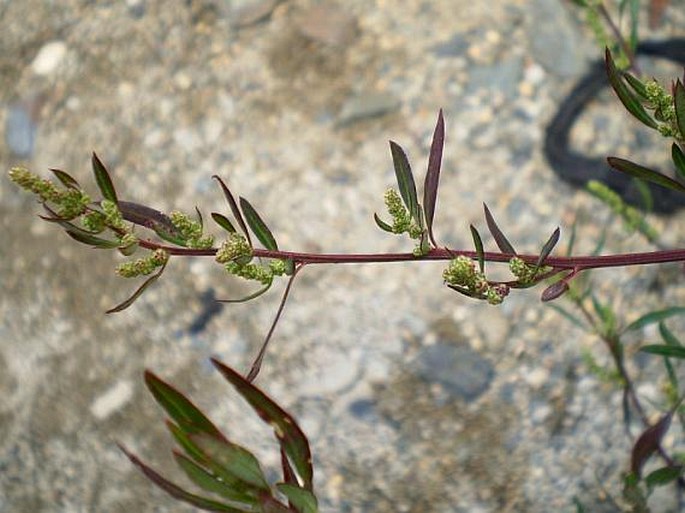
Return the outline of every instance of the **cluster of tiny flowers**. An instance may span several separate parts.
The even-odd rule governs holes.
[[[252,256],[252,248],[244,236],[237,233],[231,233],[228,239],[222,243],[216,254],[215,258],[218,263],[227,263],[235,261],[239,259],[250,259]]]
[[[10,179],[19,186],[37,195],[44,202],[50,202],[58,205],[57,214],[61,217],[67,219],[73,219],[84,213],[91,201],[90,197],[81,190],[68,188],[60,190],[54,183],[49,180],[40,178],[40,177],[24,168],[12,168],[9,173]]]
[[[94,233],[101,233],[105,229],[106,225],[106,217],[102,212],[93,211],[84,215],[81,220],[83,227],[88,230]]]
[[[271,283],[274,273],[270,267],[266,267],[261,265],[252,263],[240,264],[234,261],[230,261],[225,264],[225,269],[231,274],[245,279],[257,281],[264,285]]]
[[[123,263],[116,268],[116,273],[121,276],[128,278],[151,274],[153,272],[159,267],[165,264],[169,258],[169,254],[165,251],[161,249],[157,249],[149,256],[144,258],[140,258],[130,262]]]
[[[410,215],[403,203],[398,193],[395,189],[389,188],[384,195],[384,199],[388,212],[393,220],[392,228],[394,233],[400,234],[407,232],[413,240],[421,237],[422,231],[418,225],[412,220]]]
[[[528,264],[518,257],[512,257],[509,262],[509,268],[513,275],[517,278],[519,282],[526,284],[531,283],[535,278],[537,273],[534,267]]]
[[[184,213],[177,211],[173,211],[170,215],[171,222],[181,235],[181,236],[186,242],[187,247],[194,249],[206,249],[211,247],[214,242],[213,236],[203,236],[202,230],[202,226],[199,222],[192,220]]]
[[[663,122],[658,128],[659,132],[666,137],[677,137],[679,133],[676,114],[672,96],[666,91],[662,85],[655,80],[651,80],[645,83],[645,92],[652,109],[654,110],[656,119]]]
[[[105,224],[115,230],[120,231],[126,231],[126,227],[121,213],[116,203],[107,199],[103,199],[100,204],[105,218]]]
[[[447,268],[443,272],[443,278],[446,283],[453,286],[464,288],[471,292],[474,297],[485,299],[488,303],[493,305],[500,304],[509,292],[509,288],[503,284],[490,284],[487,280],[484,274],[477,269],[474,261],[467,257],[462,255],[457,257],[451,261]]]

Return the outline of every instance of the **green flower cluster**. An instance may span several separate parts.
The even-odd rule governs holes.
[[[187,247],[194,249],[208,249],[214,244],[214,236],[203,236],[203,229],[201,223],[190,219],[188,215],[178,211],[173,211],[170,215],[171,222],[179,232],[181,236],[185,241]]]
[[[81,218],[81,222],[84,228],[94,233],[101,233],[106,227],[106,216],[101,212],[93,211],[86,214]]]
[[[395,189],[390,188],[385,192],[384,199],[388,212],[393,220],[392,228],[394,233],[399,234],[407,232],[412,239],[417,239],[421,237],[423,231],[411,217],[407,209],[404,205],[398,193]]]
[[[100,204],[105,218],[104,223],[109,227],[116,231],[127,231],[127,228],[120,211],[116,203],[107,199],[103,199]]]
[[[257,281],[264,285],[270,284],[274,276],[285,274],[285,266],[283,262],[279,261],[274,261],[270,262],[269,267],[254,263],[240,264],[234,261],[230,261],[224,265],[225,269],[231,274],[245,279]],[[282,267],[278,264],[283,264]]]
[[[9,175],[11,180],[22,188],[31,192],[36,195],[44,202],[54,203],[57,207],[56,211],[59,216],[65,219],[73,219],[83,214],[91,201],[90,197],[85,193],[79,189],[67,188],[60,188],[51,181],[40,177],[24,168],[16,167],[10,170]]]
[[[538,273],[539,273],[540,269],[536,271],[535,266],[528,264],[519,257],[512,257],[509,262],[509,266],[510,270],[520,283],[524,284],[528,284],[532,283]]]
[[[244,236],[237,233],[231,233],[228,239],[222,243],[217,252],[215,258],[217,262],[223,264],[236,261],[240,261],[243,263],[247,263],[252,258],[253,250]]]
[[[475,262],[466,256],[459,256],[449,262],[448,266],[443,272],[443,279],[449,285],[465,290],[473,297],[485,300],[490,304],[495,305],[502,303],[503,299],[509,294],[509,288],[504,284],[491,284],[482,272],[477,270]]]
[[[649,80],[644,84],[645,88],[645,94],[650,105],[650,108],[654,110],[654,118],[661,122],[658,127],[659,132],[666,137],[684,138],[685,134],[680,134],[678,127],[676,112],[673,98],[660,83],[655,80]]]
[[[115,272],[122,277],[128,278],[151,274],[153,272],[158,268],[166,264],[170,255],[165,251],[161,249],[156,249],[150,256],[123,263],[117,267]]]
[[[616,214],[622,217],[625,223],[626,228],[630,231],[638,231],[651,242],[656,242],[659,237],[659,233],[646,221],[642,212],[635,208],[626,204],[618,194],[606,185],[598,181],[593,180],[587,183],[587,190],[604,203]]]

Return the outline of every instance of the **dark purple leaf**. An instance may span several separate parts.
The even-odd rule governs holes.
[[[636,178],[642,179],[670,189],[676,190],[680,192],[685,192],[685,186],[674,180],[654,170],[642,166],[627,160],[615,157],[608,157],[607,161],[612,168],[625,173]]]
[[[160,488],[176,499],[187,503],[206,511],[233,513],[241,513],[245,511],[251,511],[251,509],[239,509],[225,505],[219,502],[195,495],[181,488],[177,485],[163,477],[156,471],[144,463],[136,456],[131,453],[123,446],[119,444],[119,447],[134,465],[149,479]]]
[[[154,231],[162,239],[184,247],[185,242],[177,228],[173,224],[170,218],[162,212],[147,206],[133,202],[119,200],[118,207],[123,219],[130,222]]]
[[[252,384],[235,371],[214,358],[211,358],[212,363],[250,405],[263,420],[274,428],[275,435],[306,489],[311,491],[313,474],[309,444],[306,437],[292,416],[286,412],[258,388]]]
[[[245,198],[241,197],[239,199],[241,209],[245,217],[247,223],[252,231],[265,248],[272,251],[278,251],[278,247],[275,238],[264,222],[249,202]]]
[[[97,184],[104,198],[118,204],[116,192],[109,173],[101,161],[93,151],[92,158],[92,166],[96,181]]]
[[[222,434],[216,427],[185,395],[169,384],[162,380],[149,370],[145,370],[144,377],[146,385],[156,401],[179,426],[186,434],[202,433],[206,433],[218,438],[223,438]]]
[[[609,49],[607,47],[605,54],[606,69],[610,84],[625,107],[634,117],[646,125],[651,128],[655,129],[659,126],[645,110],[640,102],[627,87],[623,81],[622,74],[616,67],[613,58]]]
[[[644,430],[635,443],[632,450],[631,461],[631,470],[635,475],[640,476],[642,468],[645,463],[650,457],[660,447],[661,441],[669,429],[673,413],[673,410],[666,414],[654,425]]]
[[[425,220],[430,240],[434,247],[437,247],[432,228],[436,206],[443,150],[445,129],[442,109],[440,109],[436,126],[434,132],[429,155],[428,166],[424,184],[424,199],[423,204],[425,215]]]
[[[412,171],[407,157],[403,149],[397,143],[390,141],[390,145],[394,168],[398,185],[399,191],[405,205],[414,221],[419,225],[421,221],[420,210],[417,197],[416,187]]]
[[[535,266],[535,274],[543,264],[546,259],[552,251],[558,242],[560,237],[560,229],[558,226],[553,233],[544,245],[539,256]]]
[[[497,245],[502,253],[512,255],[516,255],[516,252],[514,248],[503,233],[499,228],[486,204],[484,202],[484,211],[487,225]]]
[[[561,280],[556,282],[549,286],[542,292],[541,299],[544,302],[548,302],[554,300],[558,298],[564,294],[569,290],[569,285],[566,280]]]
[[[236,202],[229,188],[225,184],[221,178],[217,175],[212,175],[219,183],[226,199],[229,204],[231,210],[233,215],[248,241],[249,245],[252,246],[250,235],[244,220]]]
[[[166,267],[166,264],[163,264],[156,273],[147,278],[135,292],[127,299],[121,303],[110,309],[105,312],[107,314],[120,312],[126,309],[132,305],[144,292],[147,288],[151,286],[162,274]]]
[[[294,513],[295,510],[287,507],[277,500],[270,495],[263,495],[259,497],[261,508],[260,513]]]

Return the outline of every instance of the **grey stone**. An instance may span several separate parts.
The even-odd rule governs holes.
[[[238,6],[232,11],[232,23],[237,27],[245,27],[259,22],[264,20],[270,16],[273,10],[279,2],[279,0],[253,0]]]
[[[490,65],[474,67],[470,73],[467,89],[467,94],[471,94],[481,89],[489,89],[495,91],[499,91],[508,99],[514,98],[517,94],[517,87],[522,77],[523,69],[523,60],[519,57],[514,57]]]
[[[456,33],[448,40],[443,43],[440,43],[432,47],[434,54],[438,57],[447,58],[460,56],[465,53],[469,45],[467,39],[461,33]]]
[[[495,374],[493,365],[479,354],[468,347],[462,346],[454,346],[443,342],[422,349],[414,363],[416,374],[427,382],[442,385],[447,393],[453,397],[469,401],[475,400],[487,390]]]

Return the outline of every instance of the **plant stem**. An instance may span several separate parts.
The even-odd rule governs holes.
[[[361,253],[353,254],[311,253],[254,249],[254,257],[277,259],[289,259],[302,264],[346,264],[383,263],[413,261],[445,261],[461,255],[475,259],[479,257],[475,251],[455,250],[444,248],[431,249],[426,255],[418,257],[411,253]],[[594,256],[560,257],[546,257],[544,265],[559,269],[578,269],[578,271],[601,268],[618,267],[679,262],[685,262],[685,249],[669,249],[649,252]],[[171,255],[182,256],[215,256],[217,248],[203,249],[192,249],[161,244],[150,240],[139,240],[140,246],[149,249],[163,249]],[[515,256],[534,266],[540,255],[516,255],[494,252],[484,252],[484,259],[489,262],[507,262]]]

